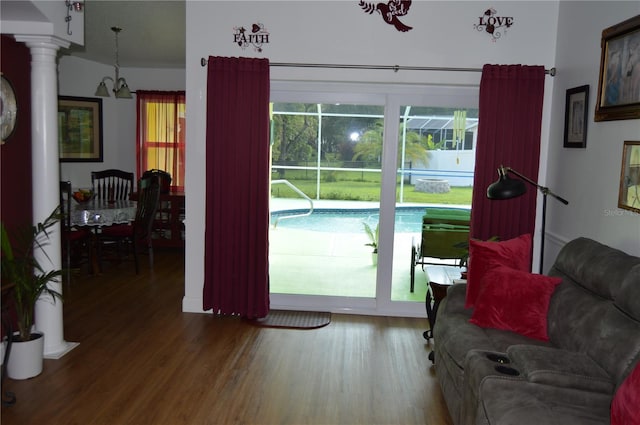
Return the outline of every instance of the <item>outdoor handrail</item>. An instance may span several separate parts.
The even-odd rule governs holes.
[[[277,184],[284,184],[300,195],[310,203],[309,211],[305,213],[289,215],[278,217],[277,216],[274,222],[274,229],[280,220],[311,215],[314,207],[312,199],[306,195],[306,194],[291,183],[285,179],[279,179],[277,180],[272,180],[270,185]]]

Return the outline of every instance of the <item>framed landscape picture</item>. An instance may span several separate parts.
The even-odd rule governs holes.
[[[61,162],[103,162],[102,114],[102,99],[62,96],[58,97],[58,126],[59,156]]]
[[[603,30],[601,42],[601,58],[597,101],[594,119],[600,121],[630,119],[640,119],[640,14],[623,22]]]
[[[624,141],[621,170],[619,194],[618,207],[640,213],[640,141]]]
[[[564,136],[564,147],[571,148],[582,148],[586,147],[588,115],[588,106],[589,86],[585,85],[567,90],[566,95],[565,117]]]

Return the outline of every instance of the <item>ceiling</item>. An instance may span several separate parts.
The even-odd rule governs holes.
[[[85,46],[73,45],[63,53],[110,65],[115,64],[115,34],[111,29],[114,25],[123,29],[118,35],[119,65],[123,67],[159,68],[185,68],[185,6],[186,0],[170,1],[161,0],[155,1],[146,0],[128,1],[96,0],[85,0],[84,12],[85,32]]]

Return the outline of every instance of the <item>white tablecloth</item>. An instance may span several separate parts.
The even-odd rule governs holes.
[[[109,226],[115,224],[119,224],[128,223],[134,221],[136,213],[136,202],[128,200],[116,201],[112,203],[102,200],[95,199],[85,203],[77,203],[71,207],[71,226]]]

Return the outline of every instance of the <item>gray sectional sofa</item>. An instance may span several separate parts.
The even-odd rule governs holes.
[[[453,285],[440,305],[434,332],[435,370],[454,424],[583,425],[609,423],[611,403],[617,388],[634,369],[640,358],[640,259],[586,238],[577,238],[563,247],[549,273],[563,280],[552,293],[548,306],[547,321],[548,341],[528,337],[512,331],[481,327],[469,322],[473,309],[464,309],[466,284]]]

